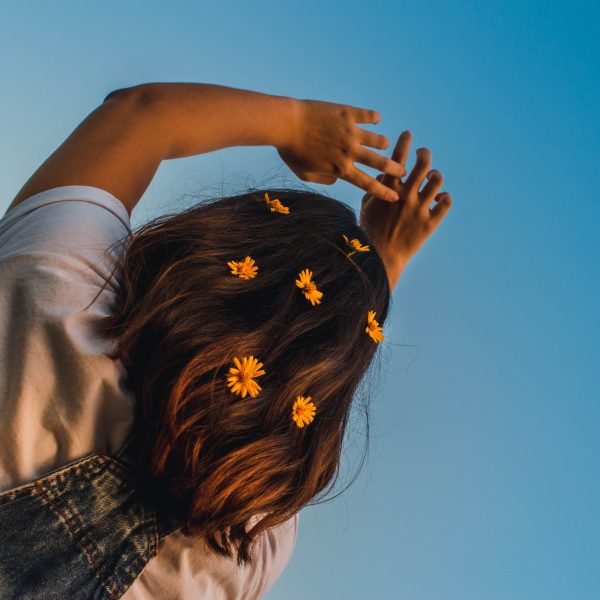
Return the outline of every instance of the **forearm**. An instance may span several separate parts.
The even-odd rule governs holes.
[[[146,136],[148,143],[155,147],[164,148],[164,158],[169,159],[185,157],[205,153],[232,146],[272,145],[280,148],[293,135],[297,121],[298,101],[290,97],[278,96],[212,84],[196,83],[147,83],[125,90],[137,96],[136,119],[148,124]]]
[[[237,145],[273,145],[280,149],[295,135],[300,100],[207,84],[167,83],[151,83],[117,90],[109,94],[101,105],[91,112],[33,174],[17,194],[9,208],[42,191],[65,185],[85,185],[100,188],[112,194],[122,202],[130,214],[145,191],[163,160],[189,156]]]

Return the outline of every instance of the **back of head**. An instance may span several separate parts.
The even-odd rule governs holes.
[[[385,320],[391,295],[383,262],[358,223],[354,211],[344,203],[311,191],[272,187],[200,203],[178,213],[160,217],[139,228],[128,238],[122,261],[116,309],[106,321],[106,332],[119,341],[114,357],[123,360],[136,400],[136,427],[146,437],[143,464],[162,493],[184,517],[186,533],[203,535],[216,552],[232,557],[231,544],[237,545],[238,563],[251,561],[250,548],[257,534],[284,521],[332,485],[338,473],[344,434],[354,394],[379,345],[366,332],[368,311],[375,311],[380,326]],[[226,381],[234,357],[254,356],[263,363],[259,394],[254,397],[234,394]],[[310,396],[317,409],[313,422],[299,428],[292,418],[292,405],[299,395]],[[295,283],[303,269],[312,270],[312,278],[324,297],[314,306]],[[242,278],[232,274],[228,261],[242,261],[249,255],[258,267],[255,277]],[[370,245],[370,251],[351,253],[343,235]],[[264,191],[290,209],[288,214],[269,210]],[[248,531],[249,520],[258,514],[262,518]]]

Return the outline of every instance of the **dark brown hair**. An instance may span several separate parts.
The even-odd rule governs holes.
[[[385,322],[391,293],[383,262],[348,205],[312,191],[284,187],[257,190],[197,203],[185,210],[153,219],[128,236],[116,269],[120,271],[115,311],[103,322],[104,332],[118,342],[110,358],[122,360],[136,398],[136,429],[143,432],[145,441],[142,464],[153,479],[155,487],[185,519],[184,533],[202,535],[217,553],[232,558],[231,544],[237,546],[237,564],[252,562],[251,545],[260,533],[291,518],[295,513],[331,489],[338,476],[343,441],[353,397],[379,346],[366,332],[368,310],[374,310],[380,326]],[[267,373],[257,379],[262,389],[256,397],[234,395],[225,383],[233,357],[256,356]],[[292,406],[297,395],[310,395],[317,408],[314,421],[301,429],[292,420]],[[319,290],[324,294],[321,304],[313,306],[294,283],[302,269],[310,269]],[[242,261],[250,255],[259,267],[256,278],[243,279],[231,274],[227,261]],[[357,252],[349,257],[343,234],[370,245],[370,252]],[[265,191],[291,209],[289,215],[269,211],[264,198]],[[248,521],[256,514],[262,518],[247,532]]]

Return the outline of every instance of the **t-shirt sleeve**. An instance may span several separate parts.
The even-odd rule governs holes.
[[[297,536],[298,513],[285,522],[262,533],[258,538],[252,552],[254,559],[252,564],[238,566],[235,560],[218,555],[210,548],[204,539],[185,535],[179,530],[162,539],[159,554],[151,559],[135,582],[125,593],[122,600],[147,600],[152,597],[164,600],[177,600],[183,598],[209,598],[213,600],[257,600],[270,590],[282,573],[292,557]]]
[[[131,230],[129,215],[125,207],[115,196],[104,190],[91,186],[72,185],[53,188],[33,195],[8,211],[0,220],[0,261],[19,254],[37,253],[66,258],[68,263],[90,268],[103,278],[108,275],[114,257],[105,253],[111,245],[125,238]]]
[[[134,397],[126,382],[126,374],[120,362],[109,359],[113,341],[98,335],[98,326],[113,309],[119,282],[118,259],[129,230],[128,211],[119,200],[106,191],[88,186],[61,186],[31,196],[8,211],[0,220],[0,419],[0,490],[9,489],[28,482],[74,460],[98,450],[113,454],[121,446],[133,422]]]
[[[267,577],[261,595],[270,590],[286,568],[293,554],[297,540],[298,532],[299,513],[295,513],[293,517],[284,523],[266,532],[268,543],[270,549],[271,563],[267,572]]]

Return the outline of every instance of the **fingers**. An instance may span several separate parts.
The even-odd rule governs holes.
[[[381,121],[381,116],[379,112],[375,110],[364,109],[350,106],[346,107],[350,110],[353,117],[354,122],[357,123],[377,124]]]
[[[361,146],[356,153],[355,161],[376,169],[386,174],[400,178],[406,174],[406,170],[404,166],[389,158],[381,155],[373,151]]]
[[[405,185],[407,189],[415,188],[418,191],[431,167],[431,151],[427,148],[420,148],[416,150],[417,158],[416,163],[406,180]]]
[[[398,180],[397,178],[393,178],[382,173],[377,175],[375,179],[380,182],[386,187],[393,189],[394,191],[399,192],[399,190],[395,184]],[[371,193],[367,191],[362,198],[362,206],[369,204],[375,199],[375,196]],[[392,204],[397,204],[396,200]],[[391,202],[386,201],[387,204]]]
[[[410,147],[412,140],[412,135],[410,131],[406,130],[399,137],[394,148],[391,159],[405,166],[409,155]]]
[[[420,197],[425,204],[429,204],[434,197],[438,192],[442,185],[443,181],[443,176],[441,172],[435,169],[429,171],[427,178],[429,180],[420,193]]]
[[[381,180],[383,184],[388,186],[397,191],[399,187],[401,187],[403,183],[401,179],[406,173],[406,163],[409,153],[412,140],[412,135],[410,131],[404,130],[396,142],[391,159],[399,164],[403,166],[404,175],[398,176],[385,175]]]
[[[448,192],[443,192],[435,196],[436,204],[430,211],[431,222],[434,228],[438,226],[450,209],[452,205],[452,198]]]
[[[368,146],[379,149],[385,150],[389,145],[389,140],[386,136],[374,133],[357,127],[358,133],[358,139],[362,145]]]
[[[347,181],[366,191],[372,195],[387,201],[394,202],[398,201],[398,196],[396,192],[382,184],[381,181],[371,177],[366,173],[352,165],[347,174],[343,178]]]

